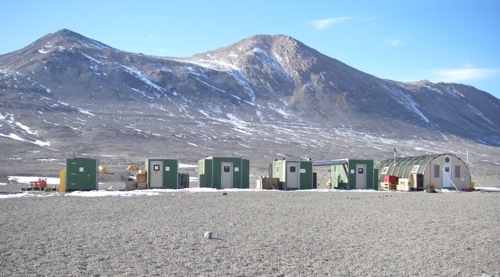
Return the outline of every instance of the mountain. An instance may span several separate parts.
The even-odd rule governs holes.
[[[43,37],[22,49],[0,56],[0,143],[2,149],[0,176],[22,171],[22,163],[37,173],[38,167],[31,166],[34,160],[50,169],[60,167],[64,159],[73,154],[94,156],[112,165],[141,161],[150,156],[166,156],[184,159],[190,163],[207,156],[237,155],[249,156],[258,172],[265,174],[268,162],[276,157],[326,159],[336,157],[360,157],[381,159],[395,147],[406,149],[401,154],[419,154],[423,151],[463,151],[464,147],[497,152],[500,141],[500,100],[487,93],[466,85],[424,81],[409,83],[381,79],[353,68],[321,53],[288,36],[280,35],[256,35],[222,48],[189,57],[158,57],[122,51],[68,30],[64,29]]]

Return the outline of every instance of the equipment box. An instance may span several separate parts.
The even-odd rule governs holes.
[[[384,182],[389,183],[397,183],[398,181],[398,177],[396,176],[395,176],[388,175],[384,176]]]
[[[404,178],[400,178],[398,183],[397,186],[397,190],[400,191],[410,191],[409,180],[410,179]]]

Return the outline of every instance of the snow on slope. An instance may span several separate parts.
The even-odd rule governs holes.
[[[6,129],[10,129],[10,133],[0,133],[0,137],[10,138],[10,139],[27,142],[38,145],[44,147],[48,147],[51,143],[47,141],[43,141],[38,139],[38,131],[33,130],[29,127],[21,123],[16,121],[14,115],[9,113],[3,114],[0,111],[0,127],[5,130]],[[22,135],[23,137],[19,136]]]
[[[394,89],[387,87],[384,83],[380,82],[379,83],[382,87],[386,88],[387,91],[391,93],[392,97],[400,104],[409,110],[412,111],[420,117],[426,123],[430,123],[429,119],[420,111],[418,107],[419,105],[412,99],[410,95],[399,89]]]
[[[189,58],[191,59],[176,60],[185,63],[190,63],[204,68],[227,73],[231,75],[244,90],[251,100],[250,102],[244,101],[249,104],[253,104],[256,99],[256,95],[248,81],[242,72],[240,68],[233,64],[229,62],[222,60],[209,60],[198,58]],[[203,83],[211,87],[216,90],[226,93],[226,91],[215,87],[195,77],[194,78]],[[191,67],[187,67],[192,73],[196,75],[200,75],[200,73],[195,72]],[[243,100],[233,94],[229,94],[232,96],[240,100]]]
[[[165,95],[169,92],[167,90],[159,86],[153,82],[145,75],[140,71],[134,68],[119,64],[121,65],[118,65],[127,70],[125,71],[139,79],[149,86],[157,90],[163,94]],[[158,96],[160,95],[156,94],[157,97],[160,97]]]

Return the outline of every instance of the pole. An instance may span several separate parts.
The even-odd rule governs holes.
[[[396,154],[397,152],[395,148],[394,149],[394,167],[396,164]]]

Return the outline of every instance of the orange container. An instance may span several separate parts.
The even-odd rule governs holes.
[[[43,189],[45,189],[47,185],[46,182],[46,180],[41,180],[33,182],[33,186],[36,188]]]

